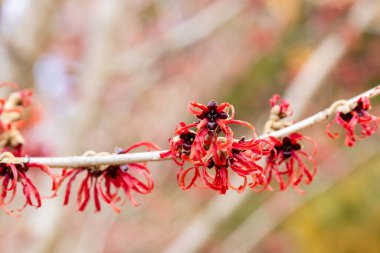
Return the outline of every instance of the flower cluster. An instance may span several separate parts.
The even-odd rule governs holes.
[[[22,117],[26,109],[31,103],[32,92],[28,90],[19,90],[17,86],[12,84],[7,83],[0,86],[8,85],[17,90],[10,94],[7,99],[0,99],[0,207],[6,211],[9,215],[16,216],[28,205],[38,208],[42,205],[42,197],[35,183],[30,178],[31,172],[36,171],[40,171],[47,175],[52,180],[52,193],[49,197],[55,197],[60,186],[67,182],[64,200],[64,205],[68,205],[71,190],[74,186],[74,181],[83,175],[82,181],[79,185],[76,198],[78,211],[84,211],[88,204],[92,193],[96,212],[101,210],[101,200],[112,207],[117,212],[121,212],[119,207],[127,198],[134,206],[138,205],[131,192],[146,194],[151,192],[154,185],[151,174],[147,167],[147,163],[131,163],[127,165],[107,165],[78,168],[71,168],[63,169],[60,176],[54,174],[53,170],[45,165],[34,163],[22,163],[18,162],[17,157],[21,157],[27,155],[25,151],[25,141],[19,129],[23,124]],[[126,149],[117,149],[116,154],[125,154],[136,148],[145,147],[148,151],[160,149],[155,145],[149,142],[139,142]],[[18,195],[17,193],[20,186],[22,189],[22,195],[25,199],[25,203],[19,208],[14,209],[10,207]],[[95,154],[90,152],[87,155]]]
[[[133,191],[142,194],[149,194],[153,189],[154,185],[152,177],[146,163],[131,163],[127,165],[109,165],[64,169],[60,178],[60,186],[66,180],[66,188],[64,200],[64,205],[68,205],[73,183],[80,174],[85,174],[81,182],[77,191],[77,196],[76,201],[78,211],[84,211],[89,204],[91,192],[93,193],[93,198],[96,212],[101,211],[101,200],[112,207],[116,213],[120,213],[120,207],[126,198],[136,207],[138,204],[132,194]],[[118,149],[116,154],[125,154],[139,147],[146,147],[147,151],[154,150],[159,150],[159,147],[152,143],[148,142],[139,142],[126,149]],[[91,152],[84,155],[97,155]]]
[[[326,127],[326,132],[331,138],[335,139],[340,135],[337,133],[331,133],[330,127],[335,123],[340,126],[344,128],[345,132],[345,145],[351,147],[355,145],[357,139],[362,139],[373,134],[378,128],[380,124],[380,118],[373,115],[368,112],[371,107],[369,97],[361,97],[357,102],[355,107],[350,111],[346,113],[342,112],[337,113],[334,120],[329,123]]]
[[[177,174],[177,179],[179,187],[186,190],[193,186],[201,188],[205,187],[216,191],[221,194],[225,194],[230,189],[240,193],[248,187],[255,191],[272,190],[272,181],[277,180],[280,190],[285,190],[289,185],[299,192],[303,191],[298,187],[301,182],[310,183],[316,172],[316,163],[315,159],[316,149],[314,142],[309,138],[298,133],[295,133],[283,138],[274,138],[271,133],[294,123],[283,120],[293,114],[288,100],[281,100],[280,95],[274,95],[270,100],[271,114],[264,130],[268,136],[265,140],[257,137],[253,126],[247,122],[234,119],[234,107],[226,102],[219,105],[213,100],[206,105],[190,102],[189,111],[199,120],[191,124],[180,122],[177,127],[173,137],[169,139],[170,151],[162,155],[170,156],[180,168]],[[233,124],[241,125],[252,132],[252,138],[247,140],[243,137],[239,139],[234,139],[233,132],[230,127]],[[302,140],[309,140],[314,146],[314,152],[310,156],[301,144]],[[240,184],[234,186],[231,179],[232,174],[236,178],[240,178]]]
[[[266,189],[271,190],[273,189],[271,185],[272,181],[276,180],[281,191],[285,190],[291,185],[297,192],[304,193],[298,186],[303,181],[308,184],[312,181],[316,172],[317,168],[315,157],[317,150],[316,145],[312,139],[299,133],[294,133],[281,138],[276,138],[270,135],[271,133],[293,124],[294,122],[285,121],[286,118],[292,115],[293,111],[288,100],[284,99],[281,100],[280,95],[275,95],[270,99],[271,113],[269,119],[266,124],[264,130],[269,136],[269,140],[273,146],[271,153],[266,159],[265,174],[267,182],[267,186]],[[313,146],[313,151],[311,155],[307,153],[307,149],[300,144],[304,140],[308,140]],[[307,168],[311,165],[311,169]]]
[[[56,178],[52,170],[45,165],[33,163],[18,163],[14,158],[26,155],[25,150],[25,141],[19,129],[22,124],[22,116],[26,109],[31,103],[32,92],[29,90],[19,90],[17,86],[9,83],[0,84],[0,86],[10,86],[16,90],[5,99],[0,99],[0,160],[0,179],[1,183],[0,203],[0,207],[6,211],[9,215],[16,215],[28,205],[33,206],[37,208],[41,206],[41,196],[34,182],[30,179],[29,175],[31,171],[40,171],[47,175],[52,181],[52,193],[51,197],[56,195],[58,186]],[[10,207],[17,194],[19,184],[22,189],[22,194],[25,198],[25,204],[20,208],[14,209]]]
[[[8,85],[12,86],[17,90],[13,92],[5,99],[0,99],[0,146],[1,152],[11,152],[15,156],[25,156],[25,141],[22,135],[19,130],[19,127],[23,124],[22,117],[24,112],[31,102],[32,92],[29,90],[18,90],[17,86],[12,84],[6,83],[0,86]]]
[[[283,120],[285,119],[293,114],[293,111],[288,100],[284,99],[281,99],[280,95],[276,94],[272,96],[272,97],[269,101],[269,103],[271,107],[270,116],[264,127],[264,132],[268,134],[275,131],[279,130],[285,127],[289,126],[295,122],[290,122]]]
[[[278,115],[280,119],[283,119],[292,115],[293,113],[293,111],[290,105],[290,102],[286,99],[281,99],[281,96],[278,94],[276,94],[272,96],[272,97],[269,101],[269,103],[272,109],[272,114],[274,115]],[[275,110],[277,112],[273,113]]]
[[[174,136],[169,141],[170,151],[162,156],[170,155],[173,159],[180,167],[177,176],[177,180],[180,187],[185,190],[193,186],[200,187],[206,187],[216,191],[223,195],[230,189],[241,192],[247,187],[254,189],[258,186],[266,186],[266,181],[263,168],[257,162],[263,157],[270,154],[272,147],[271,143],[258,138],[252,125],[247,122],[234,119],[234,107],[228,103],[223,103],[218,105],[214,100],[205,105],[194,102],[189,103],[189,110],[198,120],[190,125],[183,122],[179,123],[176,129]],[[243,137],[238,140],[234,139],[231,125],[240,125],[246,128],[252,132],[252,138],[248,140]],[[239,185],[234,185],[230,179],[232,174],[241,179]],[[186,167],[187,163],[191,165]]]
[[[316,154],[316,145],[312,139],[298,133],[294,133],[280,139],[272,137],[269,137],[274,146],[274,149],[271,154],[267,159],[265,170],[265,173],[267,177],[268,185],[269,191],[273,188],[269,185],[273,178],[275,178],[279,185],[279,190],[284,190],[291,185],[297,192],[304,193],[298,186],[303,181],[308,184],[312,182],[317,169],[316,161],[314,157]],[[299,142],[306,139],[310,141],[314,147],[314,151],[311,155],[307,153]],[[311,162],[312,169],[308,168],[307,162]]]
[[[28,175],[28,172],[33,169],[38,169],[49,176],[52,181],[52,189],[53,193],[50,197],[56,196],[56,192],[58,188],[58,184],[55,176],[52,170],[46,166],[39,164],[25,163],[27,164],[8,162],[6,163],[0,163],[0,178],[2,182],[1,192],[0,197],[0,206],[10,215],[17,215],[17,212],[21,212],[25,207],[29,205],[37,208],[41,207],[41,197],[39,192],[37,188]],[[9,206],[16,196],[18,184],[21,184],[23,194],[25,198],[25,202],[23,206],[15,210],[12,210],[7,207]],[[11,154],[9,153],[2,153],[5,154]]]
[[[96,211],[101,211],[101,205],[100,200],[111,206],[116,212],[120,212],[119,206],[125,201],[125,197],[130,200],[133,205],[138,205],[132,194],[133,191],[142,194],[146,194],[152,191],[154,185],[150,171],[146,168],[146,163],[133,163],[126,165],[109,165],[80,168],[75,168],[63,169],[60,176],[55,175],[52,169],[42,164],[30,163],[18,163],[17,157],[25,156],[25,141],[18,127],[23,125],[22,116],[26,108],[30,105],[32,93],[28,90],[18,90],[17,86],[7,83],[6,85],[12,86],[16,91],[10,94],[7,99],[0,99],[0,182],[1,186],[0,195],[0,207],[4,209],[9,215],[16,215],[27,206],[41,207],[42,201],[41,195],[35,184],[30,178],[30,171],[40,171],[49,176],[52,182],[52,195],[49,197],[55,197],[59,188],[67,178],[67,186],[64,199],[64,205],[68,205],[71,190],[75,179],[80,177],[80,174],[85,174],[79,186],[77,194],[77,206],[79,211],[84,211],[90,200],[90,196],[92,192]],[[121,149],[117,150],[117,154],[124,154],[139,147],[144,147],[148,150],[159,150],[157,146],[148,142],[140,142],[126,149]],[[25,199],[25,203],[21,208],[13,209],[9,208],[17,194],[19,184],[22,189],[22,194]]]

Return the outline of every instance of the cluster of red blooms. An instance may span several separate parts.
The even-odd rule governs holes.
[[[206,105],[190,102],[188,109],[198,119],[190,125],[180,121],[173,137],[169,139],[170,151],[160,153],[162,158],[169,157],[180,167],[177,176],[178,186],[185,191],[192,187],[209,188],[223,195],[229,190],[234,190],[239,193],[249,188],[255,191],[271,190],[275,180],[279,190],[284,190],[291,186],[298,192],[304,192],[298,186],[303,182],[307,184],[313,181],[316,170],[316,146],[313,140],[299,133],[294,133],[276,139],[273,133],[294,123],[283,120],[293,114],[289,102],[281,99],[279,95],[275,95],[270,99],[271,115],[265,127],[266,138],[261,138],[256,135],[254,127],[250,123],[235,119],[234,107],[228,103],[217,104],[214,100]],[[50,197],[55,197],[59,188],[65,184],[64,205],[68,205],[72,189],[76,188],[76,202],[78,211],[84,211],[92,199],[96,211],[100,211],[102,203],[110,205],[116,212],[120,212],[120,206],[127,200],[137,207],[133,193],[148,194],[153,190],[154,182],[146,163],[133,163],[118,165],[105,165],[63,169],[61,175],[56,175],[52,169],[42,164],[17,162],[17,157],[26,156],[24,139],[18,129],[22,123],[21,116],[31,101],[31,92],[17,90],[6,99],[0,100],[0,205],[9,215],[15,215],[29,205],[37,208],[41,206],[42,198],[34,182],[30,179],[29,174],[32,170],[48,175],[52,182],[52,193]],[[353,146],[356,140],[372,135],[378,128],[380,119],[368,113],[370,102],[367,97],[362,97],[357,102],[355,107],[348,113],[338,112],[334,120],[327,125],[327,134],[335,139],[339,134],[332,134],[329,129],[334,122],[346,130],[346,145]],[[126,149],[117,149],[115,154],[125,154],[138,148],[143,148],[147,151],[159,150],[158,146],[149,142],[139,142]],[[235,138],[231,125],[240,125],[251,132],[251,138]],[[12,210],[9,206],[15,198],[19,187],[23,188],[21,196],[25,198],[25,204],[20,208]],[[310,153],[307,148],[301,145],[304,141],[311,143],[313,148]],[[101,155],[89,152],[85,155]],[[74,186],[74,181],[78,181],[78,186]]]
[[[357,104],[354,109],[347,113],[338,112],[334,120],[329,123],[326,127],[326,131],[329,136],[334,139],[340,135],[337,133],[331,133],[330,128],[335,123],[345,129],[345,143],[349,148],[355,145],[357,139],[362,139],[373,134],[378,128],[380,124],[380,118],[373,115],[368,112],[371,107],[369,97],[361,97],[357,102]]]
[[[17,195],[18,185],[22,186],[22,193],[25,198],[25,204],[20,208],[15,211],[22,211],[28,205],[33,206],[37,208],[41,206],[41,197],[37,188],[28,176],[29,171],[38,169],[50,177],[52,181],[53,197],[58,185],[53,172],[50,168],[41,164],[28,163],[24,164],[17,164],[12,162],[12,158],[25,155],[25,141],[18,129],[22,123],[21,119],[24,111],[30,105],[32,93],[28,90],[20,90],[12,84],[2,84],[2,86],[9,85],[13,87],[16,91],[10,94],[7,99],[0,99],[0,150],[1,154],[0,171],[1,188],[0,199],[0,205],[9,215],[17,215],[16,212],[8,207]],[[5,163],[6,158],[9,162]]]
[[[210,101],[207,106],[192,101],[189,106],[189,110],[199,121],[188,125],[183,122],[179,123],[175,132],[175,136],[169,140],[170,144],[170,150],[166,155],[171,155],[173,159],[180,167],[177,177],[180,188],[187,189],[193,186],[205,186],[222,194],[225,194],[227,190],[232,189],[238,192],[242,192],[247,186],[253,189],[260,185],[264,186],[266,182],[263,168],[256,163],[262,157],[270,152],[270,145],[268,141],[258,139],[255,133],[253,126],[247,122],[236,120],[234,118],[234,107],[228,103],[223,103],[219,105],[214,101]],[[241,125],[249,129],[254,134],[250,140],[246,140],[244,137],[238,140],[233,139],[233,133],[230,127],[232,124]],[[230,179],[230,172],[241,178],[241,183],[237,186],[233,185]],[[190,180],[185,179],[192,173]],[[192,164],[186,169],[186,163]]]
[[[268,184],[269,191],[273,188],[269,185],[274,177],[278,183],[280,190],[285,190],[290,185],[298,192],[303,193],[304,191],[298,187],[303,180],[307,185],[312,181],[316,172],[317,168],[315,157],[317,150],[316,145],[312,139],[299,133],[294,133],[279,139],[272,136],[268,137],[273,147],[271,152],[266,161],[265,172]],[[294,123],[285,121],[283,120],[293,114],[289,101],[285,99],[281,100],[279,95],[274,95],[270,100],[270,104],[272,108],[271,113],[271,117],[269,121],[269,133],[290,125]],[[309,141],[313,147],[313,151],[310,155],[306,152],[306,148],[299,143],[304,140]]]
[[[315,158],[316,150],[316,146],[314,142],[311,138],[302,135],[298,133],[294,133],[280,139],[278,139],[271,136],[269,138],[274,146],[270,156],[267,159],[265,170],[265,174],[267,175],[268,189],[272,189],[269,183],[272,182],[273,174],[278,183],[280,190],[285,190],[290,184],[297,192],[303,193],[302,189],[298,188],[298,185],[303,181],[308,184],[313,180],[317,167]],[[312,155],[308,154],[300,144],[301,140],[309,140],[314,146],[314,151]],[[306,165],[307,160],[311,162],[312,170]]]
[[[43,197],[41,195],[35,184],[28,175],[32,171],[37,169],[50,177],[52,181],[52,194],[46,198],[51,198],[57,196],[58,189],[67,181],[64,199],[64,205],[68,204],[73,182],[80,177],[79,174],[86,174],[81,182],[77,191],[77,207],[78,211],[84,211],[89,203],[92,192],[96,212],[101,210],[101,200],[110,205],[116,212],[121,212],[119,207],[127,198],[134,206],[138,205],[133,196],[132,192],[144,194],[150,193],[154,186],[152,176],[145,163],[131,163],[127,165],[114,165],[94,167],[74,168],[63,169],[61,175],[56,175],[52,169],[42,164],[30,163],[18,163],[15,158],[27,155],[25,151],[25,141],[18,129],[22,123],[21,118],[24,111],[30,105],[32,93],[28,90],[19,91],[17,87],[13,87],[18,91],[11,93],[7,99],[0,100],[0,181],[1,188],[0,195],[0,205],[9,215],[16,216],[27,206],[41,207]],[[159,147],[149,142],[139,142],[126,149],[118,149],[117,154],[125,154],[136,148],[145,147],[147,151],[154,150],[159,150]],[[22,194],[25,198],[25,204],[20,208],[10,208],[9,206],[17,195],[17,190],[22,187]]]
[[[95,211],[101,211],[101,204],[100,199],[111,206],[118,214],[120,211],[119,205],[123,205],[126,196],[134,206],[138,205],[133,196],[132,191],[142,194],[149,194],[153,189],[154,185],[152,177],[146,163],[131,163],[127,165],[108,165],[104,168],[98,167],[91,167],[64,169],[61,176],[60,184],[66,179],[68,179],[66,189],[64,201],[64,205],[68,205],[72,184],[79,174],[84,173],[85,176],[80,185],[77,192],[77,205],[78,211],[84,211],[89,202],[91,192],[93,192],[93,196],[95,207]],[[148,142],[139,142],[126,149],[118,149],[116,153],[119,154],[125,154],[136,148],[142,147],[146,147],[148,151],[155,150],[159,150],[159,147],[152,143]]]
[[[271,137],[264,139],[258,138],[252,125],[247,122],[234,119],[234,107],[226,102],[219,105],[214,101],[210,101],[207,106],[193,102],[189,104],[189,111],[199,120],[189,125],[183,122],[179,123],[175,132],[175,136],[169,140],[170,144],[170,151],[164,155],[171,155],[173,159],[180,167],[177,176],[179,187],[185,190],[193,186],[202,188],[207,187],[224,195],[230,188],[240,193],[248,187],[256,191],[267,189],[272,189],[270,185],[274,174],[280,186],[281,191],[292,185],[296,188],[306,174],[305,182],[311,182],[316,169],[310,172],[303,161],[302,157],[312,161],[315,166],[315,159],[304,151],[298,141],[308,138],[296,133],[281,139]],[[279,120],[290,114],[290,107],[288,101],[284,100],[277,106],[280,98],[277,94],[270,101],[272,108],[276,107]],[[230,125],[233,124],[242,125],[250,130],[253,134],[252,138],[248,140],[243,137],[235,140]],[[231,174],[240,178],[241,182],[238,186],[232,185]],[[283,178],[287,176],[287,183]]]

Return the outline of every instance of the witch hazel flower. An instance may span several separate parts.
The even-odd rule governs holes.
[[[284,99],[282,101],[279,95],[274,95],[270,100],[270,105],[272,108],[270,117],[265,126],[265,131],[269,136],[269,140],[273,146],[271,153],[267,158],[266,164],[264,172],[266,176],[267,182],[266,189],[273,190],[271,185],[272,181],[276,180],[281,191],[287,189],[290,185],[298,192],[302,193],[305,192],[298,187],[303,181],[307,184],[312,182],[317,170],[317,166],[315,157],[317,152],[316,144],[312,139],[299,133],[294,133],[281,138],[277,138],[269,135],[273,132],[294,124],[294,122],[290,122],[283,120],[292,114],[292,110],[288,101]],[[307,140],[313,144],[313,151],[310,155],[301,144],[302,140]]]
[[[196,133],[196,137],[194,141],[194,148],[199,152],[192,152],[192,156],[196,156],[199,161],[201,157],[206,155],[206,150],[211,143],[215,143],[218,136],[222,133],[225,135],[225,142],[221,142],[217,148],[224,148],[231,149],[231,144],[233,140],[233,133],[228,124],[236,123],[234,116],[235,112],[234,107],[230,104],[226,102],[218,105],[214,99],[206,105],[201,104],[193,101],[189,104],[188,109],[199,121],[195,123],[197,129]],[[206,144],[206,149],[202,147]]]
[[[1,182],[0,207],[8,214],[12,216],[16,216],[27,206],[32,206],[38,208],[42,206],[42,198],[35,184],[28,175],[31,170],[37,169],[49,176],[52,181],[52,195],[46,198],[51,198],[55,196],[58,189],[58,182],[52,170],[48,167],[44,165],[35,163],[18,163],[14,162],[15,157],[10,152],[5,152],[1,154],[1,160],[7,162],[0,162],[0,178]],[[25,202],[23,206],[17,209],[8,208],[17,195],[17,191],[21,185],[22,190],[22,194],[25,198]]]
[[[20,131],[19,132],[19,128],[23,123],[22,118],[23,114],[26,109],[31,103],[32,92],[29,90],[19,90],[17,86],[13,84],[9,83],[1,83],[0,87],[9,86],[15,90],[5,99],[0,99],[0,152],[11,152],[14,156],[19,157],[25,155],[25,141]]]
[[[290,122],[282,120],[292,115],[293,114],[293,110],[290,105],[290,102],[286,99],[281,99],[281,97],[278,93],[272,96],[272,97],[269,101],[269,103],[271,107],[270,116],[264,127],[264,132],[267,133],[273,132],[283,128],[289,126],[295,122]]]
[[[214,160],[218,161],[217,153],[223,150],[230,155],[232,154],[233,132],[229,125],[239,125],[248,128],[248,130],[252,132],[252,140],[248,143],[253,144],[257,137],[254,127],[247,122],[234,119],[235,111],[233,106],[226,102],[219,105],[213,100],[206,105],[200,104],[195,102],[191,102],[188,107],[190,112],[201,121],[197,122],[184,127],[187,128],[194,126],[196,127],[196,135],[192,144],[192,149],[190,153],[190,159],[194,160],[194,158],[204,164],[208,161],[208,156],[212,153],[214,156]]]
[[[85,174],[77,190],[76,201],[78,211],[84,211],[90,202],[92,193],[96,212],[101,211],[101,201],[111,206],[115,212],[119,213],[121,211],[120,206],[128,199],[134,207],[139,205],[132,194],[132,192],[143,194],[148,194],[153,190],[154,184],[151,173],[147,167],[147,163],[134,163],[119,165],[107,165],[67,169],[64,169],[61,176],[60,185],[67,179],[64,201],[64,205],[68,205],[74,182],[80,174]],[[145,147],[148,151],[155,150],[159,150],[159,147],[152,143],[148,142],[139,142],[126,149],[117,149],[116,154],[125,154],[139,147]],[[84,155],[97,155],[93,152],[89,152]],[[107,153],[96,154],[99,155],[107,155]]]
[[[267,183],[264,175],[263,168],[256,163],[257,157],[251,150],[240,150],[232,148],[232,156],[229,156],[224,153],[218,156],[218,161],[214,161],[214,157],[211,157],[206,165],[193,165],[185,170],[182,165],[177,175],[178,183],[181,189],[186,190],[193,186],[201,188],[207,187],[206,188],[214,190],[221,194],[225,194],[229,190],[234,190],[239,193],[243,192],[248,187],[252,189],[260,185],[263,186]],[[242,182],[237,187],[232,183],[230,179],[231,174]]]
[[[247,187],[254,188],[259,184],[263,185],[265,180],[262,168],[255,162],[261,158],[257,158],[269,153],[269,149],[265,150],[265,146],[272,145],[267,141],[258,139],[253,126],[247,122],[234,119],[234,107],[228,103],[223,103],[218,105],[214,100],[205,105],[194,102],[189,103],[189,111],[199,120],[191,124],[180,122],[177,127],[173,137],[169,139],[170,151],[161,155],[163,157],[171,155],[172,159],[181,167],[177,174],[177,180],[180,188],[186,190],[193,186],[201,188],[208,188],[224,194],[230,189],[241,192]],[[244,138],[237,140],[233,140],[233,132],[229,125],[239,125],[244,127],[252,132],[252,139],[248,140]],[[234,186],[231,182],[230,175],[240,178],[242,183],[238,186]],[[186,167],[186,163],[191,164]]]
[[[290,106],[290,102],[286,99],[281,99],[281,96],[278,94],[274,94],[270,100],[269,99],[270,107],[271,105],[273,111],[277,111],[272,115],[278,115],[278,117],[282,119],[291,116],[293,113],[293,111]]]
[[[215,131],[219,125],[222,130],[226,128],[226,123],[234,117],[234,110],[233,106],[226,102],[218,105],[214,99],[213,101],[208,102],[207,106],[193,101],[189,104],[189,108],[190,112],[196,116],[201,121],[197,128],[207,127],[207,130],[211,131]],[[229,109],[231,110],[231,117],[229,117],[229,114],[224,110]]]
[[[165,153],[160,156],[164,157],[170,155],[177,165],[183,165],[188,158],[191,152],[192,147],[196,134],[193,130],[189,129],[196,126],[194,125],[195,124],[187,126],[185,122],[180,122],[177,127],[175,132],[175,136],[174,137],[169,139],[169,152]]]
[[[238,149],[232,148],[232,155],[223,158],[225,159],[220,159],[219,163],[224,165],[219,165],[212,159],[207,166],[207,170],[203,166],[203,179],[206,185],[224,195],[229,188],[239,193],[243,192],[248,187],[255,191],[257,186],[265,186],[267,182],[263,168],[256,162],[261,159],[260,157],[263,153],[261,150],[255,153],[254,149]],[[229,178],[229,173],[233,173],[234,176],[240,179],[241,183],[237,186],[234,185]],[[243,137],[241,140],[233,143],[241,145],[245,141]],[[208,171],[212,169],[214,170],[214,175],[210,174]],[[262,153],[259,155],[258,152]]]
[[[12,127],[12,128],[0,134],[0,152],[9,152],[13,154],[14,156],[19,157],[25,156],[25,141],[22,135],[18,129]]]
[[[317,165],[315,157],[317,151],[315,142],[311,139],[298,133],[294,133],[280,139],[273,137],[269,137],[274,146],[271,156],[268,157],[265,169],[265,174],[267,178],[268,187],[269,191],[274,189],[269,184],[274,180],[276,180],[281,191],[285,190],[291,185],[298,193],[303,193],[304,191],[298,187],[302,182],[307,184],[311,183],[317,171]],[[313,146],[313,152],[310,154],[305,151],[303,146],[299,143],[304,140],[307,140],[311,142]]]
[[[380,118],[371,114],[368,112],[371,107],[370,101],[368,97],[362,97],[358,99],[355,107],[351,111],[345,112],[338,112],[335,117],[326,127],[326,131],[329,137],[335,139],[340,135],[337,133],[332,133],[330,129],[334,123],[344,128],[345,132],[345,146],[351,147],[355,145],[357,139],[364,139],[364,138],[372,135],[378,128],[380,124]]]
[[[7,84],[0,85],[0,87],[5,85],[10,86],[16,90],[13,92],[5,99],[0,100],[0,122],[1,130],[5,131],[11,129],[12,127],[16,127],[20,124],[22,124],[22,115],[26,108],[30,106],[32,98],[32,91],[27,89],[25,90],[19,90],[17,86],[11,84],[5,83]]]

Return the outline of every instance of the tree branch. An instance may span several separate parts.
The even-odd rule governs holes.
[[[145,152],[125,154],[114,154],[98,156],[82,156],[60,157],[18,157],[10,162],[21,163],[38,163],[46,165],[50,167],[58,168],[73,167],[84,167],[104,165],[115,165],[133,163],[155,161],[169,160],[172,158],[161,158],[161,154],[167,152],[168,150],[161,151]],[[273,136],[277,138],[285,136],[321,122],[326,121],[329,117],[338,112],[347,112],[353,109],[356,105],[356,103],[360,97],[367,97],[371,98],[380,95],[380,85],[377,86],[358,95],[346,101],[344,100],[340,100],[335,102],[328,108],[290,126],[274,132],[269,136]],[[259,139],[266,139],[269,135],[260,135]],[[4,156],[3,162],[9,162],[9,158]]]

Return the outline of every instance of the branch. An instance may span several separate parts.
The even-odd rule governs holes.
[[[46,165],[50,167],[58,168],[73,167],[83,167],[105,165],[116,165],[141,162],[158,161],[169,160],[172,158],[161,158],[161,154],[167,152],[168,150],[159,151],[124,154],[116,154],[97,156],[82,156],[60,157],[19,157],[14,159],[14,163],[37,163]],[[380,95],[380,85],[377,86],[358,95],[348,100],[340,100],[335,102],[328,108],[290,126],[274,132],[270,134],[272,136],[277,138],[285,136],[321,122],[326,121],[329,117],[338,112],[347,112],[353,109],[356,105],[356,103],[360,97],[366,97],[371,98]],[[265,139],[270,135],[266,134],[257,137],[261,139]],[[4,157],[3,162],[7,162],[8,158]]]
[[[372,98],[380,94],[380,85],[377,86],[352,98],[347,101],[341,100],[335,102],[328,108],[324,110],[294,124],[290,126],[277,131],[273,132],[269,134],[260,136],[259,138],[266,139],[269,135],[277,138],[285,136],[303,129],[318,123],[325,121],[332,115],[338,112],[346,113],[352,110],[356,105],[356,103],[360,97],[365,97]]]

